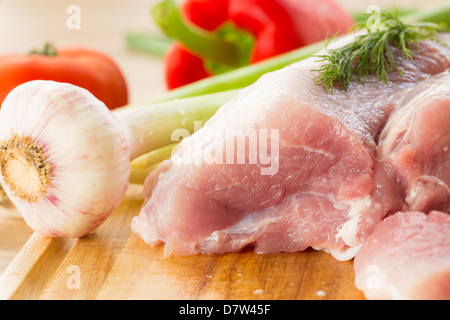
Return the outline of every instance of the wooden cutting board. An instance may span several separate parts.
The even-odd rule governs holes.
[[[151,248],[130,231],[131,218],[139,213],[143,200],[141,186],[132,185],[121,205],[97,231],[86,237],[79,239],[53,239],[34,234],[0,277],[0,298],[5,299],[169,299],[173,300],[190,299],[257,299],[277,300],[290,299],[364,299],[363,294],[354,287],[353,262],[339,262],[326,253],[310,250],[294,254],[277,254],[265,255],[257,254],[249,250],[244,252],[219,255],[200,255],[162,259],[162,247]]]
[[[142,191],[140,186],[131,186],[122,204],[106,222],[93,235],[80,239],[53,239],[34,234],[0,276],[0,298],[5,299],[364,299],[363,294],[354,287],[353,262],[338,262],[326,253],[310,250],[294,254],[261,255],[248,251],[237,253],[211,256],[205,255],[162,259],[162,248],[150,248],[130,231],[130,220],[139,212],[142,202]],[[156,30],[145,13],[158,0],[115,2],[104,0],[95,2],[84,0],[76,1],[82,10],[83,21],[81,30],[70,30],[66,28],[66,3],[48,0],[28,2],[25,7],[21,1],[1,2],[0,15],[2,52],[26,52],[31,47],[38,47],[50,38],[61,44],[79,43],[110,53],[122,67],[129,83],[130,94],[136,102],[146,101],[150,97],[161,93],[163,89],[161,61],[150,57],[131,54],[123,49],[123,35],[126,31],[152,28]],[[364,12],[369,5],[375,4],[387,9],[394,5],[425,6],[424,0],[399,1],[395,0],[338,0],[347,10]],[[7,234],[8,224],[1,231],[5,231],[2,240],[11,242],[18,241],[17,232]],[[443,5],[449,0],[427,0],[426,6]],[[100,25],[97,18],[100,14],[105,17]],[[19,229],[21,235],[27,233]]]

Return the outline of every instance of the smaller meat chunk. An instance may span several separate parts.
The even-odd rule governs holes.
[[[450,299],[450,215],[437,211],[432,211],[427,215],[421,212],[404,212],[400,211],[388,217],[381,222],[360,249],[355,258],[354,262],[356,287],[362,291],[368,299],[419,300],[445,300]]]

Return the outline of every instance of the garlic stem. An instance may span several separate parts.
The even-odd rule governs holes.
[[[138,107],[132,108],[128,107],[114,110],[113,113],[125,129],[130,148],[130,159],[132,160],[145,153],[173,143],[171,139],[171,135],[174,130],[180,128],[193,132],[194,128],[194,122],[199,121],[206,122],[217,111],[219,107],[233,98],[237,93],[239,89],[181,99],[155,104],[142,105]]]
[[[0,149],[1,183],[6,193],[32,229],[44,235],[56,237],[79,237],[87,235],[97,228],[120,204],[128,187],[130,175],[130,160],[148,152],[171,144],[171,132],[180,127],[192,131],[195,120],[208,120],[219,107],[235,95],[236,91],[207,95],[153,105],[116,109],[112,114],[106,106],[85,89],[68,84],[49,81],[37,80],[25,83],[12,90],[3,103],[0,113]]]

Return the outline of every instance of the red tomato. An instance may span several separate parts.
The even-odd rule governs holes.
[[[21,54],[8,54],[0,57],[0,102],[1,104],[9,92],[17,86],[23,83],[33,80],[51,80],[59,82],[65,82],[85,88],[100,100],[110,109],[112,109],[126,105],[128,102],[128,94],[126,82],[119,68],[111,58],[104,54],[97,51],[81,47],[66,47],[51,51],[47,50],[43,53]]]

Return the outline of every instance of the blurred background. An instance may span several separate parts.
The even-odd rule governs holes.
[[[102,51],[110,56],[117,62],[125,77],[128,84],[130,103],[144,102],[166,90],[164,81],[162,59],[133,51],[127,48],[124,39],[127,32],[144,32],[159,33],[158,29],[150,19],[150,8],[159,0],[4,0],[0,0],[0,54],[11,53],[26,53],[33,49],[41,49],[46,42],[51,41],[55,46],[72,45],[81,45]],[[0,273],[4,270],[30,236],[32,232],[15,210],[0,208]],[[368,5],[377,5],[384,9],[389,9],[394,6],[401,7],[417,7],[422,8],[445,4],[449,0],[337,0],[344,8],[352,12],[365,12]],[[79,25],[73,25],[72,14],[79,14]],[[79,13],[75,12],[72,8],[79,9]]]
[[[159,0],[97,0],[93,1],[81,0],[0,0],[0,54],[12,52],[21,52],[25,53],[36,48],[42,48],[45,42],[50,41],[56,46],[67,45],[83,45],[100,50],[112,56],[122,70],[129,85],[130,97],[131,102],[142,102],[165,90],[161,60],[127,50],[124,40],[125,34],[130,31],[159,32],[158,28],[152,22],[150,16],[150,9]],[[448,0],[336,0],[345,8],[352,11],[360,11],[364,12],[369,5],[378,5],[382,8],[388,9],[395,5],[399,7],[420,7],[444,4]],[[69,29],[67,25],[73,15],[67,11],[72,6],[79,6],[80,22],[79,29]]]

